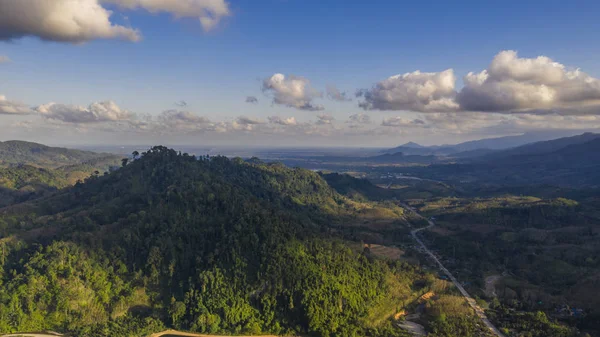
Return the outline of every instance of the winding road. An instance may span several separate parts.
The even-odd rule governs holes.
[[[499,331],[488,319],[484,311],[469,294],[451,273],[427,247],[417,235],[420,231],[426,230],[435,226],[435,223],[431,220],[427,220],[429,225],[425,227],[410,231],[413,237],[427,254],[437,263],[440,268],[458,289],[478,316],[492,333],[499,337],[507,337]],[[417,213],[415,209],[407,205],[402,204],[402,206],[408,209],[418,216],[425,219],[424,217]]]

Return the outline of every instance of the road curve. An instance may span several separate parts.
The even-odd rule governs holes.
[[[416,234],[422,231],[426,230],[435,226],[435,223],[431,220],[427,220],[429,225],[425,227],[417,229],[411,231],[411,234],[427,254],[437,263],[440,268],[458,289],[465,298],[470,306],[473,308],[477,315],[492,333],[499,337],[507,337],[499,331],[488,319],[484,311],[450,272],[426,246],[423,242]],[[418,214],[415,209],[406,205],[402,205],[420,217],[425,218]]]

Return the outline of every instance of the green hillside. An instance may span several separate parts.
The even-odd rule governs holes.
[[[54,330],[73,333],[77,336],[138,336],[168,327],[207,333],[240,333],[309,334],[315,336],[403,336],[403,331],[392,327],[387,318],[431,288],[436,281],[412,265],[371,257],[335,238],[331,230],[359,218],[364,207],[379,207],[351,200],[335,192],[318,174],[303,169],[290,169],[278,164],[254,164],[222,157],[200,159],[157,146],[124,168],[105,176],[95,176],[51,196],[0,210],[0,227],[4,238],[0,242],[2,254],[0,273],[0,332]],[[390,205],[382,214],[402,223],[402,210]]]
[[[0,208],[5,206],[39,197],[68,186],[69,184],[64,174],[55,171],[29,166],[20,166],[16,167],[0,168]]]
[[[27,165],[48,168],[56,168],[69,165],[74,165],[100,158],[112,157],[116,160],[116,157],[108,154],[100,154],[92,152],[47,146],[40,144],[22,141],[8,141],[4,142],[0,142],[0,166]]]

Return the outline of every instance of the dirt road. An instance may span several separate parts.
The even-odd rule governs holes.
[[[427,220],[429,224],[428,226],[411,231],[411,234],[413,237],[419,244],[426,253],[433,259],[443,272],[453,283],[458,289],[465,298],[470,306],[472,307],[478,316],[483,322],[490,331],[499,337],[505,337],[489,320],[486,315],[484,311],[468,293],[464,288],[456,279],[450,272],[439,260],[426,246],[417,234],[422,231],[430,228],[435,226],[435,223],[431,220]],[[412,211],[418,216],[424,218],[413,209],[415,208],[407,207]]]

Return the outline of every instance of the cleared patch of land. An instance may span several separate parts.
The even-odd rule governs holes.
[[[497,297],[497,295],[495,291],[495,287],[496,283],[500,280],[501,276],[502,275],[493,275],[485,278],[485,292],[486,296],[491,297],[489,298]]]
[[[369,246],[370,250],[371,254],[372,254],[378,257],[381,257],[389,259],[393,259],[395,260],[400,259],[401,256],[404,255],[404,251],[396,247],[390,246],[386,246],[374,244],[370,245]]]

